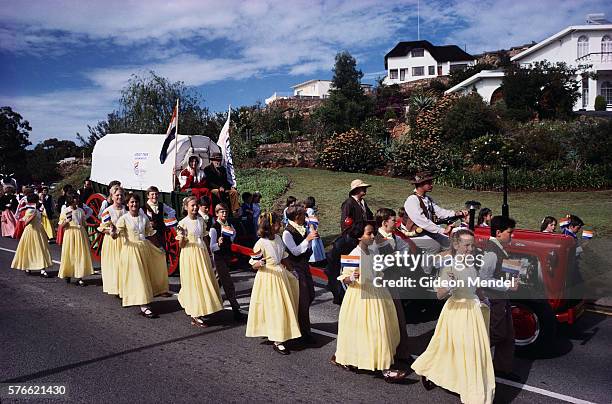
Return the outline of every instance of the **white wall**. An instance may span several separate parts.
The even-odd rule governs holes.
[[[294,89],[294,96],[310,96],[322,98],[326,97],[329,93],[331,82],[322,80],[318,80],[316,81],[310,82],[302,86],[296,87]]]
[[[395,84],[417,80],[425,78],[429,78],[437,76],[437,69],[438,63],[425,48],[423,57],[412,57],[410,51],[406,57],[389,57],[387,60],[387,76],[385,79],[385,84]],[[424,67],[424,76],[413,76],[412,67]],[[390,71],[395,69],[398,69],[398,78],[392,80]],[[400,80],[401,77],[399,69],[408,69],[404,80]],[[429,74],[429,66],[434,66],[434,75]]]

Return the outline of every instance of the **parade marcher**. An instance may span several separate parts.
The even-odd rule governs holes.
[[[86,204],[89,198],[94,192],[91,180],[88,178],[86,178],[83,183],[83,187],[81,188],[77,191],[79,199],[81,204]]]
[[[341,204],[341,218],[340,225],[342,234],[334,241],[331,249],[327,254],[327,260],[326,273],[328,277],[328,288],[333,296],[333,302],[340,305],[345,292],[336,278],[340,275],[340,256],[348,253],[358,245],[358,240],[356,235],[363,233],[363,228],[367,223],[373,221],[373,214],[363,198],[367,194],[367,190],[371,185],[364,183],[361,179],[356,179],[351,182],[348,198]]]
[[[288,355],[289,351],[283,342],[301,337],[298,315],[299,284],[295,276],[287,270],[286,261],[288,255],[285,245],[278,234],[281,227],[280,217],[274,213],[263,213],[259,218],[258,236],[260,237],[253,247],[253,254],[249,262],[257,272],[255,278],[252,290],[246,330],[246,337],[267,337],[273,344],[273,349],[283,355]]]
[[[209,232],[210,240],[210,249],[213,254],[216,272],[220,283],[224,290],[226,299],[229,301],[236,321],[241,321],[244,317],[240,310],[240,306],[236,298],[235,287],[229,271],[229,264],[233,254],[231,247],[236,235],[235,228],[227,221],[228,213],[228,207],[221,203],[216,205],[215,209],[216,219]]]
[[[212,197],[210,190],[208,189],[205,172],[200,166],[201,162],[199,157],[195,155],[189,156],[188,167],[181,171],[179,179],[181,186],[181,191],[191,192],[198,200],[203,196]]]
[[[484,207],[480,210],[477,221],[477,226],[486,227],[490,227],[490,223],[493,216],[492,210],[489,208]]]
[[[208,326],[204,317],[223,309],[223,307],[218,283],[215,278],[211,261],[205,239],[208,234],[205,220],[199,214],[199,205],[196,196],[191,196],[184,199],[183,206],[188,215],[180,221],[177,227],[177,234],[176,238],[179,242],[181,250],[179,266],[181,287],[177,300],[184,309],[186,314],[190,316],[192,325],[204,328]]]
[[[450,225],[446,229],[434,223],[434,220],[439,219],[462,215],[467,217],[468,213],[466,210],[456,211],[444,209],[440,207],[426,194],[433,189],[433,181],[434,177],[429,171],[424,171],[416,174],[411,181],[415,188],[412,195],[407,198],[404,204],[404,208],[408,217],[408,223],[407,227],[409,231],[418,233],[412,239],[416,246],[428,254],[435,254],[444,249],[448,248],[450,244],[448,235],[452,229]],[[427,271],[432,268],[424,268]]]
[[[375,287],[373,281],[373,256],[378,253],[374,243],[375,233],[374,228],[371,224],[367,224],[353,233],[359,241],[358,246],[353,249],[345,259],[350,261],[338,278],[342,282],[348,286],[339,312],[337,345],[335,354],[330,360],[332,364],[346,368],[356,368],[362,370],[381,371],[386,382],[397,382],[402,380],[407,376],[405,371],[391,369],[398,344],[400,340],[400,332],[394,303],[388,289]]]
[[[244,228],[245,232],[249,235],[254,235],[256,231],[253,225],[253,203],[252,205],[253,195],[249,192],[244,192],[242,195],[242,203],[240,211],[240,215],[241,223]]]
[[[0,209],[2,210],[1,217],[1,233],[2,237],[14,237],[15,229],[17,224],[15,214],[17,210],[18,202],[17,198],[14,193],[15,189],[12,185],[4,185],[4,195],[0,199]]]
[[[47,186],[43,186],[41,190],[40,201],[42,204],[45,210],[47,216],[50,221],[54,218],[54,205],[52,196],[49,193],[49,187]]]
[[[514,332],[511,306],[508,291],[516,291],[518,287],[518,281],[512,287],[498,286],[483,289],[491,304],[490,322],[490,337],[491,345],[494,349],[494,358],[493,363],[495,375],[516,381],[520,379],[513,374],[514,342]],[[511,241],[516,222],[512,219],[502,216],[494,216],[491,221],[491,235],[484,248],[483,262],[479,272],[480,280],[505,279],[503,269],[503,260],[510,257],[505,248]]]
[[[147,190],[147,200],[144,207],[144,212],[148,217],[156,233],[152,240],[156,246],[165,250],[166,241],[165,238],[166,228],[171,227],[177,224],[175,210],[163,202],[159,201],[159,189],[155,186],[150,186]]]
[[[56,212],[59,216],[62,212],[62,208],[65,207],[66,199],[65,195],[68,193],[73,191],[73,189],[72,185],[68,184],[67,184],[62,187],[61,194],[58,198],[57,201],[56,208]]]
[[[288,223],[288,219],[286,213],[288,208],[296,204],[298,199],[293,196],[288,196],[286,200],[286,205],[283,211],[282,224],[285,225]]]
[[[121,252],[124,242],[122,237],[115,238],[109,237],[105,237],[101,250],[101,269],[103,292],[111,295],[120,296],[120,284],[119,276],[121,261]],[[116,225],[120,217],[127,213],[124,204],[125,192],[119,185],[114,185],[109,189],[109,194],[112,199],[113,204],[105,209],[100,216],[101,222],[98,231],[102,232],[106,235],[110,235],[117,232]]]
[[[577,245],[576,246],[576,256],[579,258],[583,251],[583,249],[578,240],[578,234],[584,225],[584,222],[578,216],[572,215],[568,215],[566,220],[567,224],[562,228],[562,234],[571,237],[576,240]]]
[[[315,197],[310,196],[305,199],[304,204],[306,211],[306,224],[307,232],[318,231],[320,223],[318,217],[318,211],[316,205]],[[309,263],[324,263],[325,257],[325,247],[320,237],[313,239],[311,244],[312,248],[312,254],[309,259]]]
[[[102,203],[100,207],[99,214],[99,218],[106,209],[107,208],[113,204],[113,200],[111,192],[111,190],[115,185],[121,187],[121,182],[117,180],[113,180],[108,184],[108,188],[109,194]]]
[[[204,219],[207,229],[211,229],[213,224],[213,216],[210,210],[211,199],[207,196],[201,196],[199,203],[199,215]]]
[[[15,216],[16,218],[16,224],[14,233],[12,238],[18,239],[20,238],[25,228],[24,220],[26,211],[32,206],[28,201],[28,196],[34,193],[33,188],[23,186],[22,189],[22,195],[24,196],[18,197],[18,204]],[[39,202],[39,198],[37,198],[36,206]],[[40,217],[42,226],[42,214]],[[44,227],[43,225],[43,230],[45,230]],[[35,207],[38,208],[38,206]]]
[[[42,271],[49,268],[53,265],[48,245],[48,240],[41,224],[41,212],[35,207],[40,198],[34,193],[28,194],[27,201],[30,207],[24,211],[24,222],[25,228],[16,250],[14,258],[11,264],[11,268],[23,270],[28,274],[32,271]]]
[[[406,241],[394,234],[396,219],[394,210],[386,208],[382,208],[377,211],[375,216],[377,232],[375,239],[375,246],[380,254],[391,255],[397,252],[403,253],[406,252],[410,253],[411,247]],[[392,293],[393,300],[398,318],[400,337],[400,343],[397,348],[396,358],[406,361],[411,361],[411,353],[408,341],[408,336],[406,328],[406,318],[403,305],[400,296]],[[396,279],[401,273],[398,268],[395,268],[394,273],[389,275]]]
[[[433,336],[424,352],[411,364],[414,371],[419,375],[426,389],[430,390],[437,385],[460,395],[461,402],[467,404],[492,404],[495,391],[495,377],[488,334],[488,307],[484,301],[484,296],[473,286],[469,286],[468,280],[477,278],[478,274],[473,265],[467,265],[470,261],[464,257],[473,256],[474,250],[474,235],[470,230],[462,229],[452,234],[451,261],[441,270],[440,277],[441,282],[457,281],[457,287],[448,288],[442,287],[436,289],[438,299],[447,299],[440,314]]]
[[[261,213],[260,201],[262,196],[260,192],[257,191],[253,193],[253,201],[252,205],[253,209],[253,225],[255,229],[258,229],[259,217]]]
[[[168,284],[167,269],[165,253],[150,242],[147,238],[156,234],[148,218],[140,209],[140,198],[135,194],[129,194],[126,198],[128,213],[120,217],[116,224],[115,230],[110,233],[112,238],[124,237],[124,244],[121,250],[121,264],[119,273],[120,289],[123,307],[139,305],[141,314],[149,319],[157,316],[153,311],[150,304],[154,296],[168,294]]]
[[[311,332],[310,316],[309,314],[310,306],[314,300],[315,296],[314,284],[308,261],[312,253],[312,242],[319,237],[317,231],[312,231],[307,234],[307,230],[305,226],[306,212],[302,204],[295,204],[287,209],[287,216],[288,222],[282,235],[282,240],[288,251],[288,255],[287,260],[292,270],[297,274],[299,282],[299,302],[298,315],[301,334],[303,342],[309,343],[314,342]]]
[[[551,216],[547,216],[542,220],[541,224],[540,229],[541,232],[550,233],[555,233],[555,232],[557,225],[557,219]]]
[[[94,274],[91,256],[89,242],[85,228],[85,212],[79,206],[78,196],[69,192],[66,196],[66,202],[68,206],[61,214],[59,220],[59,225],[63,230],[63,240],[60,267],[58,277],[66,280],[70,284],[70,278],[76,279],[76,284],[80,286],[87,286],[82,278]]]
[[[236,214],[240,206],[238,191],[232,186],[228,180],[226,168],[221,165],[222,159],[221,153],[215,152],[210,156],[211,164],[204,169],[204,171],[209,189],[210,188],[213,198],[213,202],[216,206],[220,202],[228,203],[232,214]]]

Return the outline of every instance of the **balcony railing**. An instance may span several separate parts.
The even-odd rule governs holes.
[[[576,62],[582,62],[580,63],[589,62],[597,62],[608,63],[608,62],[612,63],[612,52],[593,52],[584,55],[576,59]]]

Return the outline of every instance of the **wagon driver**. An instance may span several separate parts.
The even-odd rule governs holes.
[[[222,157],[221,153],[215,152],[210,156],[211,164],[204,169],[204,173],[209,187],[213,196],[215,205],[220,202],[225,202],[229,200],[229,203],[232,214],[236,214],[240,207],[239,196],[237,190],[232,186],[228,180],[226,168],[221,165]]]

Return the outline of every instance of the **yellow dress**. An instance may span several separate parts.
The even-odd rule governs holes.
[[[32,209],[28,209],[25,214],[24,220],[35,214],[35,217],[25,228],[19,242],[11,267],[16,269],[25,270],[40,270],[51,267],[53,264],[48,245],[48,239],[41,224],[41,214],[38,210]]]
[[[123,306],[142,305],[150,303],[154,296],[164,293],[168,291],[168,280],[165,253],[153,245],[146,237],[156,234],[147,217],[142,213],[135,217],[128,212],[118,219],[116,226],[119,234],[123,239],[124,243],[121,249],[119,274],[120,290]]]
[[[63,236],[60,269],[58,275],[59,278],[75,278],[79,279],[93,274],[93,269],[89,241],[84,227],[85,219],[85,212],[80,208],[73,209],[68,206],[61,214],[59,220],[60,224],[65,223]],[[69,212],[71,215],[71,220],[66,219]]]
[[[41,216],[41,220],[42,226],[48,238],[51,239],[54,237],[53,227],[51,222],[48,217],[46,211],[43,209]]]
[[[204,239],[207,235],[206,224],[199,214],[195,221],[187,217],[179,222],[178,226],[186,230],[187,244],[181,249],[179,262],[181,287],[178,297],[179,302],[189,316],[194,317],[206,316],[223,309],[219,286],[214,274],[211,260]],[[175,239],[180,241],[183,237],[179,231]]]
[[[359,245],[349,254],[353,256],[360,256],[360,278],[349,285],[345,294],[339,313],[337,345],[335,356],[338,363],[372,371],[389,369],[393,362],[395,353],[400,341],[400,332],[395,305],[387,288],[378,288],[373,286],[372,277],[373,256],[378,251],[375,246],[370,247],[370,253],[365,255]],[[341,281],[351,276],[353,269],[349,268],[345,268],[337,280]]]
[[[462,402],[466,404],[488,404],[493,402],[495,390],[495,379],[488,333],[488,307],[479,301],[475,293],[476,287],[467,287],[467,277],[476,277],[478,272],[472,267],[468,267],[461,271],[446,266],[441,273],[441,279],[449,279],[449,272],[453,272],[455,279],[466,281],[465,287],[456,287],[442,309],[434,334],[426,350],[412,365],[415,372],[442,387],[459,394]]]
[[[120,295],[120,290],[119,273],[121,248],[124,242],[123,235],[114,239],[107,233],[111,228],[111,223],[116,225],[119,218],[125,214],[126,210],[122,208],[118,210],[112,205],[104,210],[103,215],[106,211],[110,216],[110,221],[102,222],[97,230],[105,233],[102,243],[101,254],[101,269],[103,292],[112,295]]]
[[[274,240],[260,238],[252,249],[256,253],[262,253],[265,264],[257,271],[252,289],[246,331],[246,337],[267,337],[270,341],[281,342],[297,338],[301,336],[298,320],[298,308],[299,286],[298,279],[281,264],[281,260],[288,256],[281,238],[277,234]],[[251,259],[250,264],[256,262]]]

